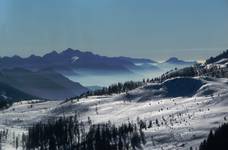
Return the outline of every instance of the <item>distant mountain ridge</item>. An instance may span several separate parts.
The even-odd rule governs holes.
[[[153,60],[144,58],[134,58],[122,56],[117,57],[113,57],[103,56],[86,51],[86,52],[69,48],[60,52],[53,51],[42,56],[30,55],[29,57],[23,58],[16,55],[12,57],[0,57],[0,70],[3,69],[22,68],[34,71],[43,70],[53,70],[67,76],[85,74],[115,74],[120,74],[118,73],[125,74],[131,74],[140,71],[144,71],[148,70],[153,71],[160,69],[159,63]],[[168,64],[180,66],[193,65],[196,61],[187,61],[181,60],[175,57],[171,57],[166,61],[161,64]]]
[[[197,62],[193,61],[187,61],[181,60],[176,57],[172,57],[170,58],[166,61],[164,62],[166,63],[180,65],[187,65],[194,64]]]
[[[152,63],[156,62],[149,59],[145,59],[125,57],[112,57],[102,56],[88,52],[83,52],[79,50],[74,50],[70,48],[67,49],[59,53],[55,51],[48,53],[43,56],[38,56],[32,55],[26,58],[22,58],[19,56],[8,57],[4,57],[0,58],[0,69],[7,69],[19,67],[19,68],[23,68],[36,71],[42,69],[52,69],[61,72],[67,72],[72,73],[76,70],[84,69],[87,70],[103,70],[117,72],[122,72],[129,73],[131,68],[132,69],[140,69],[140,66],[135,65],[135,63]],[[150,68],[151,69],[156,69],[155,65],[154,67]]]

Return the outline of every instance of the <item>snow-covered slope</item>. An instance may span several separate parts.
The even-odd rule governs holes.
[[[53,117],[65,115],[66,116],[72,115],[78,113],[82,121],[87,121],[89,116],[93,123],[101,123],[110,121],[118,125],[124,122],[132,121],[136,122],[137,118],[144,120],[149,124],[149,120],[153,122],[152,128],[144,130],[147,139],[147,143],[144,147],[144,149],[188,149],[191,147],[197,147],[207,135],[210,129],[218,126],[225,121],[224,117],[228,116],[228,86],[227,88],[228,79],[204,78],[175,78],[166,81],[161,84],[150,84],[127,93],[123,93],[119,95],[99,96],[95,96],[66,102],[62,101],[37,101],[27,102],[27,101],[16,103],[8,109],[0,111],[0,123],[2,128],[8,128],[11,133],[16,130],[16,134],[26,133],[26,127],[38,121],[45,121]],[[169,89],[181,86],[179,90],[184,95],[179,95],[178,97],[167,94]],[[190,86],[195,87],[195,92],[190,94],[185,91],[181,85],[179,85],[179,79],[186,87]],[[158,86],[164,93],[159,96],[155,97],[153,90],[150,90],[151,86]],[[9,149],[14,149],[11,143],[12,141],[12,135],[10,135],[3,145]],[[154,122],[157,118],[159,125]]]

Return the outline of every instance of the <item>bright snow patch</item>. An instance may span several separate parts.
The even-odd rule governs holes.
[[[72,63],[76,62],[79,58],[78,56],[74,56],[73,58],[72,56]]]

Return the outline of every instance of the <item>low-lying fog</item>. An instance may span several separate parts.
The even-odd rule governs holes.
[[[177,68],[182,68],[187,66],[185,65],[180,65],[166,64],[162,63],[160,64],[156,64],[156,66],[160,69],[154,70],[130,70],[133,73],[107,73],[104,71],[103,73],[99,72],[100,73],[88,71],[84,71],[76,72],[79,74],[77,75],[66,76],[70,79],[76,82],[78,82],[85,86],[89,87],[90,86],[97,86],[101,87],[108,86],[115,83],[120,82],[131,81],[129,80],[136,81],[141,81],[144,79],[157,77],[166,72],[172,69]]]

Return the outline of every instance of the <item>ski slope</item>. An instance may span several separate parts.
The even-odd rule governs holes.
[[[14,139],[15,135],[22,135],[22,133],[27,133],[26,128],[34,123],[41,121],[46,121],[54,117],[63,116],[69,116],[77,113],[82,121],[87,121],[89,116],[93,123],[101,123],[109,121],[118,125],[124,122],[132,121],[136,122],[139,118],[147,122],[152,121],[152,127],[144,131],[146,136],[147,142],[143,149],[149,150],[152,149],[159,150],[178,149],[189,150],[190,147],[197,147],[208,134],[209,130],[217,127],[226,121],[228,114],[228,79],[202,78],[192,78],[192,80],[200,80],[203,84],[198,87],[197,91],[191,96],[171,97],[164,94],[164,92],[170,89],[165,88],[165,83],[157,85],[149,84],[129,92],[128,94],[124,93],[112,95],[94,96],[66,102],[62,101],[41,101],[37,100],[20,102],[16,103],[11,107],[0,112],[0,125],[2,129],[9,129],[9,135],[3,144],[3,149],[15,149]],[[153,86],[160,86],[161,94],[158,96],[156,92],[149,88],[147,88]],[[184,82],[188,87],[193,82]],[[168,88],[175,88],[176,84],[170,84],[173,86]],[[155,124],[157,118],[159,125]],[[177,78],[172,80],[178,80]]]

